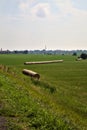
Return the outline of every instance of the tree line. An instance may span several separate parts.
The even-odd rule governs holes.
[[[65,55],[69,54],[75,56],[79,55],[79,58],[86,59],[87,59],[87,50],[44,50],[46,49],[40,50],[12,50],[14,51],[6,50],[2,50],[1,48],[0,53],[1,54],[46,54],[51,55],[56,54]]]

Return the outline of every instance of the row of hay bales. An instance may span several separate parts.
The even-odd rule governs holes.
[[[40,77],[40,73],[39,75],[38,73],[31,70],[25,69],[23,69],[22,72],[24,74],[31,77],[32,78],[38,79],[39,81]],[[27,65],[38,64],[45,64],[56,63],[60,63],[64,61],[62,60],[54,60],[50,61],[45,61],[31,62],[26,62],[23,64]]]
[[[54,60],[50,61],[43,61],[31,62],[26,62],[23,64],[27,65],[38,64],[45,64],[56,63],[60,63],[64,61],[62,60]]]

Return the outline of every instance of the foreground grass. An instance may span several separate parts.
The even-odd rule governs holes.
[[[17,77],[15,81],[12,76],[4,73],[4,76],[2,72],[1,71],[0,80],[0,112],[0,116],[5,117],[6,117],[7,121],[7,128],[10,130],[12,129],[13,130],[31,129],[31,130],[36,129],[44,130],[63,129],[71,129],[74,127],[65,120],[61,117],[61,118],[57,116],[50,112],[49,111],[49,110],[45,108],[45,104],[44,106],[39,99],[38,101],[36,96],[37,94],[34,89],[33,91],[31,88],[30,92],[28,88],[26,88],[27,85],[26,84],[23,80],[21,83],[21,80],[17,80]],[[28,87],[32,87],[30,86],[28,86]]]
[[[44,130],[55,130],[60,129],[64,130],[73,129],[86,130],[87,128],[87,79],[86,81],[87,73],[87,66],[86,68],[87,61],[76,62],[75,57],[69,56],[60,56],[54,55],[56,56],[38,55],[2,55],[1,57],[0,55],[1,60],[0,62],[8,67],[9,69],[4,68],[0,70],[0,115],[6,117],[7,121],[8,129],[12,129],[14,130],[18,129],[29,130],[37,129]],[[22,64],[26,61],[44,60],[61,59],[59,58],[64,58],[64,63],[60,64],[35,65],[31,66],[25,66]],[[23,68],[26,68],[34,70],[40,73],[41,77],[40,81],[31,80],[29,77],[22,75],[22,73],[21,72]]]

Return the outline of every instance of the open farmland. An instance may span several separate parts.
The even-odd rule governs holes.
[[[10,54],[6,55],[2,54],[1,56],[0,54],[0,66],[1,64],[0,71],[0,118],[3,118],[3,121],[0,127],[5,127],[5,129],[10,130],[64,130],[87,130],[87,60],[77,61],[75,56],[67,55],[27,55],[29,54],[24,55],[20,54],[18,55]],[[65,61],[62,63],[45,64],[29,65],[24,65],[24,62],[29,61],[44,61],[55,60],[59,60],[62,59]],[[22,69],[29,69],[39,73],[40,75],[40,79],[39,81],[35,80],[30,77],[27,76],[22,74]]]

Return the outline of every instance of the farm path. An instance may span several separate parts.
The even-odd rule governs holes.
[[[7,126],[6,125],[7,122],[5,118],[6,117],[0,116],[0,130],[7,130]]]

